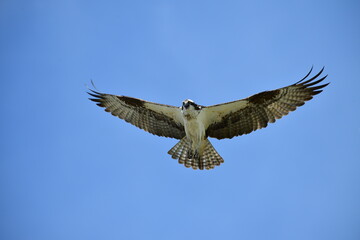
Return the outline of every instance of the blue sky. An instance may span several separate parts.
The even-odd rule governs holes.
[[[1,122],[0,147],[0,238],[13,240],[100,239],[274,239],[316,239],[360,239],[360,98],[358,93],[360,85],[360,5],[358,1],[76,1],[29,1],[0,1]],[[316,72],[324,66],[330,84],[325,91],[296,111],[264,129],[229,140],[210,140],[225,160],[224,164],[210,171],[196,171],[186,168],[170,158],[167,152],[178,141],[153,136],[108,114],[87,99],[86,86],[92,79],[102,92],[136,97],[156,102],[178,106],[187,97],[202,105],[210,105],[244,98],[261,91],[274,89],[291,84],[303,77],[313,64]]]

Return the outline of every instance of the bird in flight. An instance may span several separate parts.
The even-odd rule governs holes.
[[[313,68],[311,68],[308,74],[298,82],[288,86],[274,90],[261,92],[247,98],[231,102],[209,106],[202,106],[189,99],[184,100],[181,107],[178,107],[155,103],[135,98],[102,93],[89,89],[88,94],[94,98],[88,98],[97,103],[98,106],[105,108],[105,111],[152,134],[164,137],[179,139],[180,141],[172,148],[168,152],[173,159],[178,159],[178,162],[188,168],[199,169],[212,169],[225,161],[221,157],[212,145],[208,138],[224,139],[251,133],[256,130],[263,128],[281,118],[305,103],[321,92],[329,83],[319,85],[327,76],[320,77],[324,69],[311,78],[307,79],[311,73]]]

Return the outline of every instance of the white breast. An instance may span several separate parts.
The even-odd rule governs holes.
[[[205,136],[205,129],[202,117],[203,117],[203,114],[202,114],[197,111],[193,110],[185,110],[187,111],[183,111],[183,113],[184,125],[187,138],[192,141],[192,147],[194,150],[199,148]]]

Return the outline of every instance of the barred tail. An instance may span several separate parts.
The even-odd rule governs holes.
[[[179,164],[184,164],[186,168],[192,167],[194,170],[199,169],[201,170],[206,169],[208,170],[220,165],[220,164],[224,162],[223,158],[219,155],[212,145],[208,139],[205,139],[202,147],[202,151],[198,152],[191,149],[191,142],[185,137],[179,141],[175,146],[167,152],[172,156],[173,159],[178,159]]]

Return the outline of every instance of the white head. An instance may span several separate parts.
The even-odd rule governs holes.
[[[201,110],[201,106],[200,106],[195,103],[194,102],[194,101],[190,99],[187,99],[183,101],[182,110]]]

